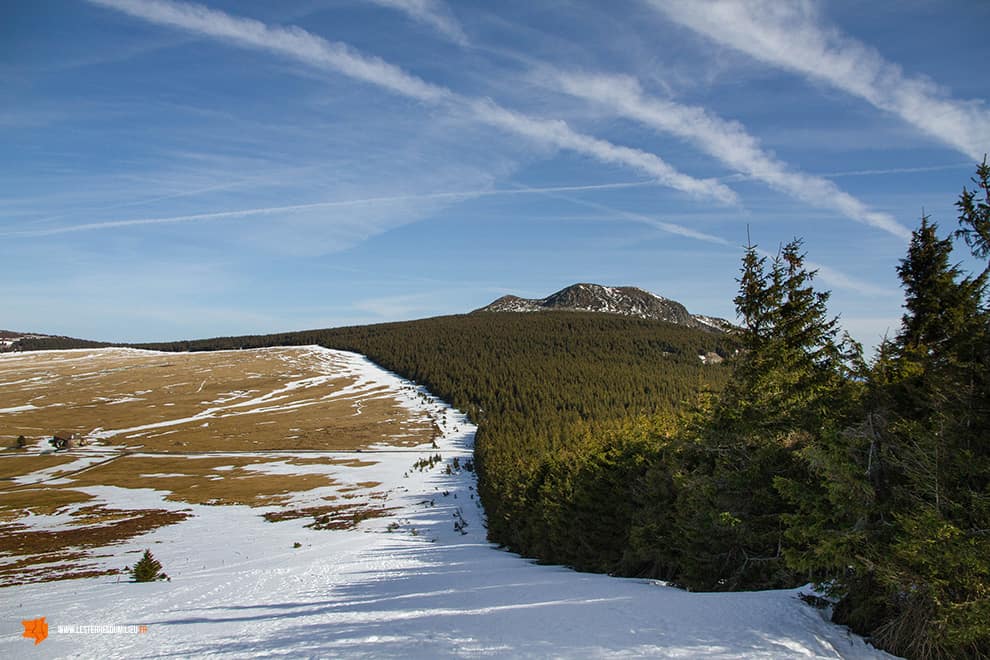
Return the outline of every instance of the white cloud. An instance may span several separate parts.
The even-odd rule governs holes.
[[[437,0],[368,0],[374,4],[403,12],[414,20],[433,28],[444,36],[460,46],[465,46],[469,44],[468,37],[460,24],[447,7]]]
[[[534,118],[501,107],[488,99],[473,102],[471,106],[476,116],[483,121],[513,133],[551,144],[555,146],[591,156],[602,162],[629,166],[654,177],[657,181],[700,198],[709,197],[725,204],[733,204],[739,200],[732,190],[712,179],[700,180],[681,173],[654,154],[613,143],[574,131],[563,121]]]
[[[730,245],[729,241],[720,237],[644,214],[622,210],[593,201],[559,193],[570,191],[566,188],[551,189],[545,188],[543,189],[524,189],[528,192],[538,192],[566,200],[572,203],[594,209],[603,212],[605,218],[617,218],[642,224],[664,232],[718,245]]]
[[[316,67],[333,70],[353,78],[385,88],[393,92],[425,102],[440,102],[452,95],[449,90],[429,83],[409,74],[379,58],[364,55],[339,42],[330,42],[297,27],[269,26],[257,20],[234,16],[196,4],[173,2],[166,0],[88,0],[93,4],[117,10],[140,19],[235,43],[243,47],[259,49],[290,57]]]
[[[378,58],[364,55],[341,43],[331,42],[297,27],[270,26],[253,19],[238,17],[198,5],[167,0],[88,0],[93,4],[117,10],[153,23],[170,26],[246,47],[275,53],[323,70],[330,70],[425,103],[467,110],[478,120],[542,145],[565,149],[594,158],[605,163],[622,165],[648,175],[668,186],[699,198],[715,199],[723,203],[736,202],[734,191],[713,179],[699,180],[677,171],[655,154],[615,144],[573,131],[563,121],[535,118],[503,108],[489,99],[473,99],[462,96],[445,87],[432,84]]]
[[[378,317],[391,319],[404,318],[410,318],[414,316],[433,313],[436,308],[437,301],[443,299],[450,292],[430,292],[372,298],[355,301],[352,306],[358,310],[372,314]]]
[[[899,65],[888,61],[874,49],[825,24],[819,14],[818,3],[807,0],[647,0],[649,4],[675,21],[722,45],[742,52],[762,62],[827,83],[847,93],[863,99],[878,108],[895,114],[929,135],[974,159],[981,159],[990,142],[990,112],[982,102],[953,99],[927,77],[906,75]]]
[[[0,236],[45,236],[137,226],[175,224],[202,221],[222,221],[264,216],[284,216],[323,209],[369,207],[387,207],[405,203],[452,201],[459,201],[481,197],[533,195],[618,189],[656,185],[655,181],[635,181],[598,184],[553,186],[532,188],[486,188],[471,190],[400,194],[333,200],[304,204],[272,206],[183,215],[101,221],[97,222],[0,233]],[[654,226],[661,226],[672,233],[711,241],[714,237],[669,223],[660,223],[650,220]],[[413,176],[407,172],[402,178]],[[607,208],[595,204],[596,208]]]
[[[973,164],[970,162],[962,163],[915,167],[906,167],[860,170],[854,170],[824,173],[819,175],[829,178],[851,177],[862,176],[876,176],[932,172],[952,170],[971,169]]]
[[[885,339],[892,339],[900,330],[901,320],[898,316],[893,315],[886,317],[859,317],[843,316],[840,320],[842,328],[863,343],[866,354],[869,355],[875,351]]]
[[[550,83],[570,94],[607,107],[615,113],[686,140],[730,167],[808,204],[836,211],[849,218],[880,229],[903,239],[909,238],[911,232],[887,214],[871,210],[862,201],[843,191],[826,178],[796,171],[763,149],[758,141],[740,123],[723,119],[700,107],[683,105],[669,100],[645,95],[637,81],[627,76],[566,73],[550,71],[543,75]]]
[[[881,298],[898,298],[901,294],[896,290],[876,285],[854,277],[835,269],[816,262],[805,259],[804,264],[806,270],[815,272],[815,277],[830,288],[848,291],[864,297]],[[757,253],[771,260],[776,258],[779,254],[758,248]]]
[[[876,285],[848,275],[837,270],[812,261],[806,261],[805,265],[810,270],[817,271],[817,277],[832,288],[850,291],[866,297],[894,299],[899,299],[901,294],[898,290]]]

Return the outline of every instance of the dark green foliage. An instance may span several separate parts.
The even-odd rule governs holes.
[[[528,504],[520,513],[543,523],[524,541],[541,559],[569,565],[582,570],[629,575],[654,576],[658,574],[653,549],[635,541],[632,536],[643,524],[656,522],[664,494],[663,485],[654,478],[663,467],[667,436],[654,417],[645,417],[616,424],[614,428],[593,430],[590,426],[574,430],[570,447],[543,460],[535,471],[524,497]]]
[[[162,570],[162,565],[158,560],[154,558],[150,550],[145,550],[143,556],[133,567],[129,567],[127,570],[135,582],[149,582],[161,580],[169,580],[169,577]]]
[[[900,332],[884,360],[878,361],[871,385],[875,392],[876,438],[879,474],[873,481],[873,514],[879,524],[869,525],[860,560],[851,564],[871,587],[869,594],[853,583],[844,597],[853,612],[883,593],[886,601],[883,613],[867,623],[876,640],[895,653],[921,658],[986,657],[990,654],[990,350],[990,318],[984,306],[986,272],[972,278],[951,262],[952,241],[938,236],[938,226],[923,219],[898,270],[905,290],[906,310]],[[978,241],[970,243],[978,254]]]
[[[971,277],[951,261],[952,244],[926,216],[913,235],[908,251],[897,270],[905,290],[905,313],[897,339],[885,343],[873,365],[860,377],[866,388],[860,422],[832,428],[799,453],[815,480],[808,484],[777,482],[783,493],[796,504],[796,512],[784,515],[790,544],[785,554],[791,567],[808,571],[839,600],[834,617],[889,651],[913,658],[990,657],[990,319],[985,306],[986,272]]]
[[[674,515],[676,562],[670,568],[676,582],[700,590],[780,587],[797,585],[804,577],[785,561],[785,520],[799,505],[785,494],[803,494],[810,477],[799,452],[815,444],[819,436],[841,422],[855,396],[855,386],[846,376],[849,368],[837,336],[837,324],[826,311],[827,293],[815,292],[811,284],[814,274],[805,269],[800,240],[784,246],[771,262],[759,256],[755,245],[746,248],[736,305],[745,327],[741,342],[744,348],[726,390],[681,431],[676,455],[678,471]]]
[[[436,454],[426,458],[419,459],[413,464],[413,468],[419,471],[430,470],[438,463],[442,463],[443,461],[441,454]]]
[[[956,236],[963,239],[977,258],[990,258],[990,167],[985,156],[983,161],[977,168],[976,175],[972,180],[977,188],[972,190],[964,188],[956,205],[960,212],[959,219],[960,229],[956,231]]]
[[[914,232],[907,256],[897,269],[905,290],[905,313],[897,343],[902,360],[912,364],[939,368],[948,366],[947,361],[973,358],[975,349],[972,332],[979,333],[982,322],[979,312],[985,277],[965,278],[959,267],[950,264],[952,241],[937,237],[937,225],[929,223],[927,217],[923,217],[920,228]],[[919,402],[923,412],[929,411],[934,401]],[[934,391],[928,396],[938,396]]]
[[[72,349],[95,348],[105,348],[115,345],[110,343],[86,340],[67,337],[45,336],[47,337],[26,338],[20,339],[15,345],[15,350],[20,351],[63,350]]]

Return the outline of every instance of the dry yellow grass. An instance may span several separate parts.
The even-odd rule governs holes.
[[[335,465],[349,467],[361,467],[374,465],[375,461],[369,461],[356,458],[339,458],[317,457],[307,457],[293,456],[284,460],[289,464],[302,466],[309,465]]]
[[[66,510],[69,506],[92,500],[92,496],[70,488],[53,486],[49,487],[20,488],[15,490],[0,492],[0,522],[11,522],[28,515],[52,515]]]
[[[312,517],[312,528],[343,529],[369,517],[387,514],[383,494],[372,491],[381,484],[371,481],[339,486],[331,477],[305,468],[320,465],[357,468],[375,463],[358,457],[276,456],[264,452],[293,450],[354,451],[376,444],[426,445],[436,436],[432,420],[402,407],[391,392],[347,374],[333,356],[304,349],[271,349],[267,350],[188,354],[168,354],[123,350],[65,351],[0,356],[0,521],[5,528],[0,547],[0,585],[105,573],[83,563],[96,549],[184,519],[188,513],[162,510],[130,510],[111,507],[79,489],[94,486],[158,489],[164,499],[192,504],[268,506],[284,504],[282,519]],[[56,454],[39,452],[35,445],[57,433],[74,433],[108,447],[104,462],[70,464],[92,448]],[[324,494],[318,499],[343,503],[300,508],[291,502],[293,494],[334,485],[337,495]],[[36,530],[20,523],[27,515],[69,514],[57,529]],[[18,435],[27,436],[30,449],[13,449]],[[13,478],[27,475],[34,483],[17,484]],[[277,474],[265,472],[265,466],[278,462]],[[244,454],[198,455],[218,451]],[[284,466],[300,466],[298,474]]]
[[[355,377],[334,373],[332,359],[323,354],[317,360],[303,348],[183,354],[170,354],[125,350],[63,351],[0,356],[0,410],[10,411],[0,414],[0,445],[13,445],[20,434],[34,442],[61,432],[92,438],[109,431],[119,431],[104,443],[154,451],[207,451],[301,449],[328,450],[358,449],[391,438],[394,444],[419,444],[433,439],[432,423],[426,417],[413,417],[380,387],[353,392],[344,389],[355,384]]]
[[[4,488],[6,483],[10,482],[13,477],[22,476],[40,470],[73,462],[75,458],[71,456],[54,454],[37,455],[24,451],[16,455],[0,457],[0,488]],[[53,471],[53,475],[59,471]]]

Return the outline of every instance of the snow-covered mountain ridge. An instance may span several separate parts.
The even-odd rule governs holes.
[[[710,331],[723,332],[732,327],[731,322],[720,318],[691,314],[681,303],[635,287],[611,287],[588,283],[577,283],[541,299],[527,299],[512,295],[504,296],[473,312],[509,312],[576,311],[610,313],[668,322]]]

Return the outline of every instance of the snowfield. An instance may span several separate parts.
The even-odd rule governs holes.
[[[265,463],[264,470],[307,472],[326,469],[338,483],[377,482],[390,515],[365,521],[352,531],[305,529],[306,518],[267,523],[256,508],[241,505],[215,506],[168,501],[149,475],[147,489],[89,486],[86,491],[120,507],[192,510],[191,518],[101,551],[108,568],[133,564],[145,548],[151,548],[172,581],[137,584],[115,575],[0,588],[0,658],[366,657],[553,657],[888,658],[798,599],[799,590],[720,594],[691,594],[650,581],[578,573],[562,567],[538,565],[488,544],[470,465],[475,430],[465,416],[355,354],[331,352],[353,372],[384,386],[411,412],[428,413],[441,421],[442,436],[432,445],[392,447],[385,443],[346,456],[370,465]],[[50,636],[39,644],[22,637],[22,621],[45,616]],[[146,626],[146,631],[69,632],[64,626]],[[443,460],[427,469],[413,468],[415,461],[439,454]]]

